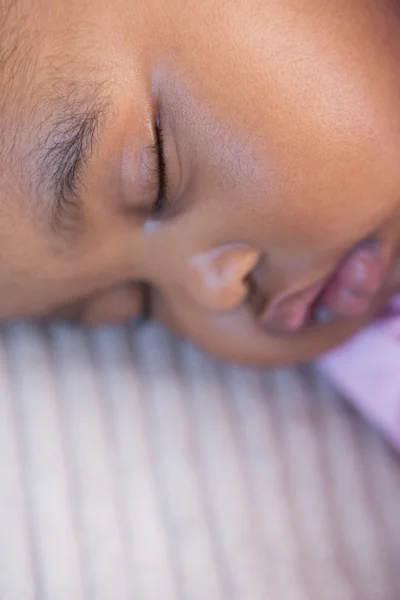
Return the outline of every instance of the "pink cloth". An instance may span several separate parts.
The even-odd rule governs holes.
[[[396,448],[400,451],[400,295],[393,299],[386,315],[381,319],[363,331],[339,349],[328,354],[318,361],[319,367],[330,380],[334,386],[356,405],[361,412],[378,426],[389,438]]]

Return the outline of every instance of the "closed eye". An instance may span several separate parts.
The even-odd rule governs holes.
[[[157,155],[158,167],[158,176],[159,180],[157,197],[153,205],[152,214],[156,217],[162,217],[168,205],[168,181],[167,168],[165,154],[164,134],[159,117],[157,117],[155,125],[155,137],[156,141],[155,146],[155,150]]]

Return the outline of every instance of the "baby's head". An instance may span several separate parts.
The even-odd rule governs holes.
[[[389,268],[400,238],[400,14],[396,0],[270,0],[191,1],[183,0],[0,0],[0,318],[65,314],[87,321],[129,319],[142,310],[141,289],[146,289],[152,315],[216,353],[228,358],[263,363],[305,359],[344,338],[371,317],[395,283],[394,269]]]

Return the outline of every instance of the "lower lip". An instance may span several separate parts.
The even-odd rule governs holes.
[[[389,273],[391,261],[384,251],[380,242],[363,242],[356,247],[340,264],[332,277],[324,287],[315,304],[315,319],[319,322],[339,318],[363,317],[370,310],[379,293],[382,289]]]

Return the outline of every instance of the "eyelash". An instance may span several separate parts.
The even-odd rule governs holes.
[[[164,135],[159,117],[157,117],[155,124],[155,137],[156,139],[155,146],[158,162],[158,169],[159,185],[158,194],[153,206],[153,214],[158,217],[163,215],[168,204],[168,182],[167,169],[165,157]]]

